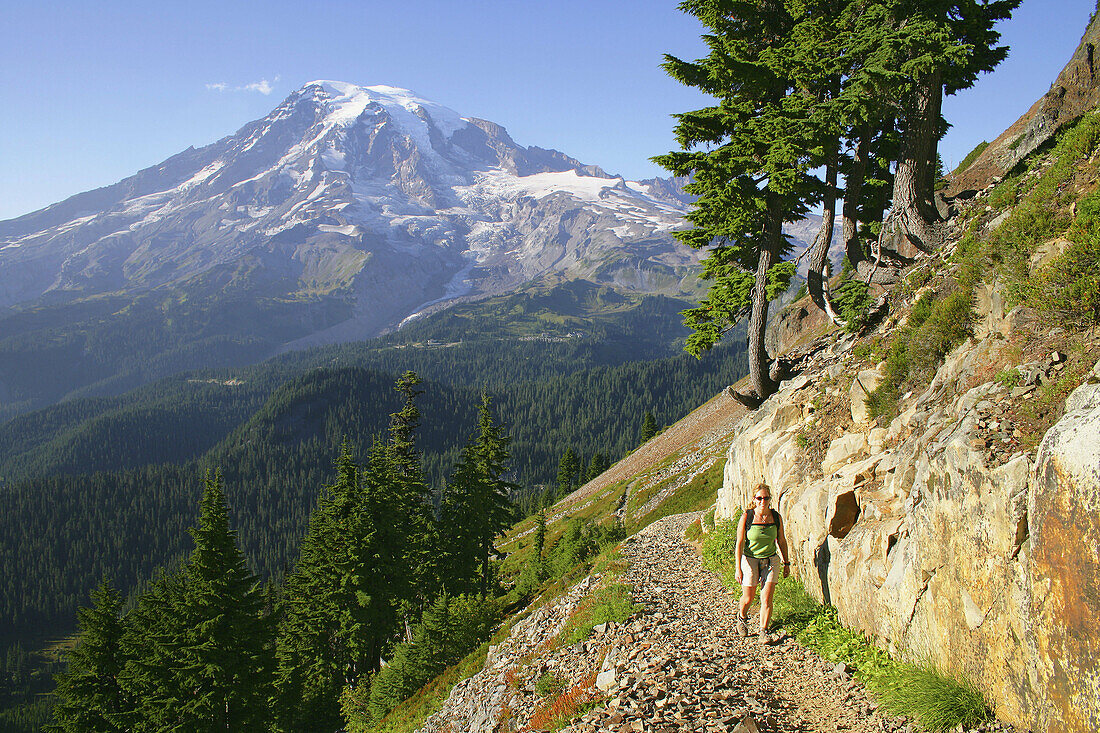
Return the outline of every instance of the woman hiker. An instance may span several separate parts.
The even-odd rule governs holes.
[[[738,617],[736,623],[737,633],[741,636],[747,636],[747,610],[754,598],[757,585],[763,586],[761,594],[759,639],[762,644],[773,641],[768,634],[768,625],[771,617],[773,597],[780,566],[784,577],[788,577],[790,566],[787,544],[779,513],[771,508],[771,491],[766,484],[761,483],[754,491],[753,504],[743,514],[738,526],[735,556],[739,559],[735,578],[742,586]]]

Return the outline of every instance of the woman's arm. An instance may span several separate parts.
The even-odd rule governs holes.
[[[739,520],[738,524],[735,555],[736,571],[735,578],[740,585],[743,578],[743,574],[741,566],[741,559],[744,547],[746,530],[746,524],[747,512],[743,512]]]
[[[779,551],[783,565],[783,577],[788,577],[790,569],[790,559],[782,519],[777,524],[777,542]]]

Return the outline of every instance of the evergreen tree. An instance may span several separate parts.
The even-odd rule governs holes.
[[[185,616],[189,621],[178,671],[183,689],[193,691],[184,709],[185,728],[193,730],[260,730],[268,723],[268,704],[272,693],[273,636],[269,621],[263,615],[264,597],[258,580],[247,568],[245,559],[236,543],[236,532],[230,529],[228,511],[220,475],[206,475],[198,526],[190,531],[196,545],[185,569]]]
[[[586,481],[590,481],[596,478],[610,468],[611,464],[610,460],[606,453],[598,452],[593,456],[588,468],[588,472],[586,476]]]
[[[560,498],[565,496],[573,491],[577,484],[577,478],[579,471],[579,460],[571,447],[567,447],[565,452],[560,460],[557,476],[557,493],[555,498]]]
[[[489,592],[491,576],[490,560],[495,539],[513,523],[515,515],[509,495],[517,486],[503,478],[508,472],[508,446],[510,439],[492,419],[490,397],[483,393],[478,413],[478,434],[464,449],[451,480],[447,486],[441,511],[441,523],[447,548],[448,568],[448,587],[464,592],[480,584],[480,593],[484,598]]]
[[[713,282],[699,307],[685,311],[685,323],[695,331],[688,338],[687,350],[697,356],[709,349],[737,322],[748,314],[749,375],[756,398],[763,399],[775,389],[763,343],[769,302],[787,288],[794,266],[782,260],[790,245],[782,230],[782,223],[801,219],[822,196],[822,183],[809,171],[819,163],[820,142],[814,116],[815,99],[800,90],[784,56],[797,21],[783,0],[685,0],[679,7],[701,21],[711,32],[703,37],[709,48],[709,56],[691,63],[667,55],[663,67],[675,79],[715,97],[716,105],[677,115],[675,134],[682,149],[653,159],[676,175],[693,177],[685,190],[699,197],[688,218],[694,228],[674,233],[678,239],[695,248],[711,248],[703,263],[702,277]]]
[[[272,665],[272,638],[270,625],[263,613],[264,598],[256,578],[248,571],[229,524],[228,511],[219,475],[206,475],[198,525],[190,531],[196,547],[180,571],[162,573],[139,598],[136,607],[125,619],[122,647],[126,662],[119,679],[129,704],[117,717],[121,728],[137,731],[193,731],[261,729],[269,725]]]
[[[81,608],[78,613],[80,631],[76,647],[68,654],[68,669],[58,676],[54,708],[55,730],[67,733],[82,733],[90,731],[101,731],[105,733],[125,730],[119,724],[119,715],[124,707],[123,692],[118,678],[122,667],[121,647],[120,643],[123,629],[120,616],[121,598],[105,578],[91,595],[93,604],[91,608]]]
[[[416,444],[416,434],[420,424],[420,413],[416,401],[423,391],[416,388],[423,381],[415,372],[407,371],[397,381],[395,389],[405,398],[401,410],[391,414],[389,451],[396,492],[396,517],[406,536],[404,564],[411,574],[410,582],[411,596],[406,601],[403,616],[415,615],[426,600],[434,596],[439,585],[439,571],[438,532],[435,522],[432,490],[424,478],[421,465],[421,453]]]
[[[190,700],[190,694],[180,683],[189,619],[185,611],[186,598],[185,577],[181,571],[170,572],[161,570],[137,600],[135,607],[124,618],[124,633],[121,641],[124,663],[119,679],[127,703],[118,716],[119,725],[122,729],[142,733],[186,728],[185,708]]]
[[[536,565],[535,580],[540,583],[548,577],[548,570],[545,553],[546,534],[547,528],[545,508],[541,508],[537,515],[534,545],[533,551]]]
[[[947,129],[941,115],[942,97],[972,86],[980,72],[992,71],[1007,55],[1008,47],[996,45],[1001,35],[993,30],[996,21],[1009,18],[1021,0],[883,0],[891,12],[890,22],[879,27],[884,47],[894,49],[893,61],[902,77],[895,97],[900,124],[902,145],[894,179],[893,208],[883,230],[883,239],[902,237],[917,249],[931,249],[936,239],[934,224],[940,219],[933,198],[938,142]]]
[[[388,568],[378,562],[385,553],[380,546],[358,466],[345,444],[337,461],[335,482],[324,489],[302,544],[297,567],[288,579],[278,640],[278,724],[281,730],[300,731],[340,727],[339,696],[344,687],[376,669],[384,637],[393,630],[393,608],[383,586]]]
[[[639,436],[639,445],[642,445],[652,438],[657,434],[658,428],[656,421],[652,413],[647,411],[644,417]]]

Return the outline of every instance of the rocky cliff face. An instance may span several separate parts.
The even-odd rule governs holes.
[[[980,190],[989,185],[995,177],[1003,176],[1056,133],[1058,129],[1100,104],[1100,60],[1097,56],[1097,46],[1100,42],[1100,14],[1095,14],[1073,56],[1052,85],[1050,91],[1042,97],[1018,120],[988,146],[967,168],[952,179],[949,189],[951,195],[968,190]]]
[[[1100,685],[1095,624],[1100,608],[1100,362],[1066,402],[1064,416],[1046,433],[1036,452],[1019,450],[1020,431],[1006,424],[1012,405],[1035,398],[1034,384],[1056,380],[1066,367],[1063,354],[1019,366],[1020,384],[1013,389],[993,379],[990,365],[1003,363],[1017,315],[1007,318],[991,317],[994,328],[954,350],[925,391],[904,398],[899,415],[884,427],[869,422],[863,400],[881,378],[878,369],[862,369],[852,354],[853,339],[819,343],[797,377],[742,421],[728,450],[716,517],[729,518],[747,504],[758,482],[767,482],[778,499],[798,574],[817,597],[838,607],[841,621],[876,638],[895,653],[936,664],[976,681],[996,704],[999,717],[1037,731],[1092,731],[1100,729]],[[815,431],[828,431],[827,450],[815,456],[805,443],[811,423]],[[1085,350],[1095,358],[1100,342]]]

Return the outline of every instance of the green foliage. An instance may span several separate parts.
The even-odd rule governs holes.
[[[954,291],[940,300],[929,291],[913,305],[906,326],[895,333],[886,357],[886,379],[868,396],[867,405],[872,417],[890,417],[896,413],[898,399],[903,387],[927,384],[947,354],[970,335],[972,319],[972,293],[969,289]]]
[[[564,531],[550,549],[548,561],[550,578],[564,578],[569,576],[590,559],[600,553],[607,547],[620,541],[626,535],[621,527],[588,522],[575,518],[567,519]]]
[[[440,528],[442,533],[443,585],[452,592],[470,592],[478,588],[483,597],[489,594],[492,568],[489,560],[494,551],[494,540],[515,522],[516,516],[509,497],[518,486],[502,478],[508,471],[510,439],[492,419],[489,396],[483,393],[478,415],[478,434],[464,449],[451,480],[445,489],[440,510]]]
[[[535,690],[538,695],[545,697],[560,693],[565,686],[566,680],[550,672],[546,672],[536,681]]]
[[[736,553],[737,525],[740,520],[740,512],[730,520],[719,520],[713,530],[707,534],[703,544],[702,551],[703,564],[705,568],[716,574],[726,587],[733,588],[737,586],[736,577],[737,564]]]
[[[329,367],[286,379],[296,354],[246,371],[204,373],[145,387],[133,394],[134,404],[151,406],[126,412],[135,421],[123,432],[98,432],[96,409],[130,410],[118,400],[79,400],[25,416],[0,427],[0,450],[51,451],[59,447],[50,436],[88,431],[79,445],[127,456],[127,470],[76,475],[44,475],[5,484],[0,493],[0,645],[36,634],[58,636],[75,628],[75,612],[100,577],[108,572],[124,595],[149,578],[156,567],[179,560],[189,551],[185,532],[198,499],[192,477],[211,466],[222,466],[227,494],[234,506],[241,547],[263,579],[280,578],[292,567],[321,486],[332,480],[332,467],[344,437],[354,455],[368,455],[375,436],[386,431],[388,415],[401,408],[392,375],[345,364],[356,359],[354,348],[332,349]],[[438,375],[456,383],[425,382],[418,406],[424,418],[418,439],[426,479],[437,489],[452,468],[468,435],[453,427],[475,423],[481,389],[462,384],[478,369],[494,384],[494,405],[509,418],[513,474],[508,478],[529,487],[552,482],[563,445],[589,456],[600,453],[615,461],[637,446],[637,417],[649,409],[661,423],[671,423],[745,373],[738,346],[728,345],[701,361],[686,355],[655,361],[575,369],[598,360],[585,346],[521,344],[507,350],[489,343],[443,349],[447,360],[418,349],[389,350],[390,366],[425,362]],[[176,441],[187,445],[207,428],[222,430],[224,409],[242,421],[197,462],[143,466],[145,450]],[[166,439],[159,422],[144,422],[144,415],[164,415],[177,397],[189,416],[186,429]],[[98,452],[63,452],[65,465],[98,467]]]
[[[441,673],[446,667],[461,659],[488,637],[500,614],[500,608],[495,600],[468,595],[450,596],[443,594],[436,599],[425,612],[422,620],[414,629],[412,642],[397,645],[389,664],[372,677],[369,686],[369,701],[366,712],[371,725],[380,721],[401,702],[409,697],[424,684]],[[361,706],[348,717],[348,725],[353,729],[364,729]],[[360,696],[366,682],[360,682]],[[343,709],[348,712],[349,708],[346,702]]]
[[[1070,229],[1066,236],[1089,250],[1089,234],[1095,230],[1097,211],[1094,193],[1082,201],[1077,218],[1082,225],[1071,227],[1075,221],[1070,212],[1079,195],[1075,187],[1067,185],[1075,175],[1081,162],[1090,159],[1100,143],[1100,113],[1090,113],[1060,132],[1047,157],[1052,161],[1039,175],[1016,174],[998,185],[991,200],[999,207],[1019,202],[1005,221],[987,239],[987,255],[1005,279],[1016,302],[1028,302],[1029,259],[1039,245],[1054,236]],[[1071,282],[1076,279],[1071,273],[1067,280]],[[1081,264],[1087,266],[1087,257]]]
[[[563,628],[560,637],[563,644],[568,646],[587,639],[591,634],[594,627],[600,624],[609,622],[622,623],[642,607],[633,602],[631,586],[621,583],[608,583],[597,588],[591,596],[581,601],[576,611]]]
[[[1012,389],[1019,385],[1021,377],[1019,370],[1015,368],[1007,368],[994,375],[994,381],[1007,389]]]
[[[884,708],[894,715],[903,715],[915,721],[925,730],[939,733],[954,730],[961,726],[969,731],[994,718],[982,694],[971,682],[940,671],[931,665],[911,667],[906,665],[889,678],[878,677],[873,687]]]
[[[120,645],[123,629],[120,616],[122,601],[118,594],[105,579],[92,594],[93,607],[79,609],[78,616],[80,629],[78,643],[68,656],[68,669],[58,677],[54,713],[57,730],[75,733],[92,730],[107,732],[124,730],[118,724],[117,718],[124,708],[125,703],[118,677],[123,663]]]
[[[858,331],[866,321],[871,302],[868,285],[863,281],[855,279],[841,281],[831,292],[832,298],[838,309],[838,314],[846,323],[846,329],[850,334]]]
[[[1054,324],[1081,329],[1093,327],[1100,323],[1100,190],[1079,201],[1077,217],[1065,236],[1072,242],[1061,255],[1031,273],[1027,279],[1016,284],[1014,291],[1019,298],[1036,309]]]
[[[953,177],[967,169],[989,145],[989,141],[982,141],[971,151],[967,154],[951,174]]]
[[[419,728],[427,717],[436,711],[447,698],[454,685],[472,676],[484,668],[489,646],[486,642],[424,686],[392,711],[381,721],[374,725],[370,724],[369,701],[369,685],[348,686],[340,699],[348,733],[411,733]]]
[[[701,519],[697,519],[685,528],[685,538],[690,542],[697,542],[704,536]]]
[[[645,443],[656,435],[658,431],[658,426],[652,412],[647,411],[644,416],[638,442],[639,446]]]

